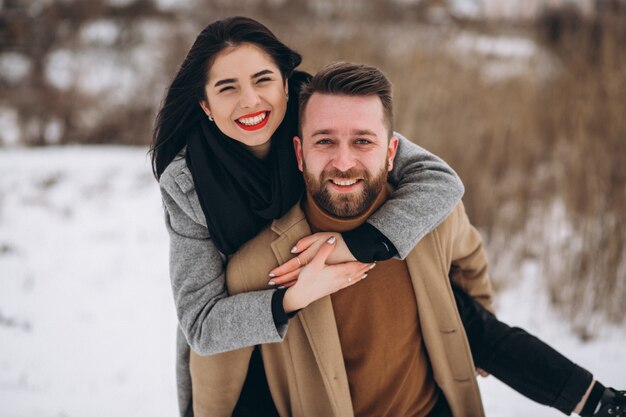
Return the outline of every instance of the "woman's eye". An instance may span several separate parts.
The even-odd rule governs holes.
[[[226,86],[218,90],[218,93],[221,93],[229,90],[233,90],[235,88],[231,86]]]
[[[263,77],[259,79],[258,78],[257,83],[259,83],[271,81],[273,80],[269,77]]]

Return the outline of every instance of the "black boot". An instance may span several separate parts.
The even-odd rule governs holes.
[[[612,388],[606,388],[600,400],[600,409],[592,416],[597,417],[626,417],[626,391],[618,391]]]

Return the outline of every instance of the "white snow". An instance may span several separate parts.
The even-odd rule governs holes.
[[[155,417],[176,415],[174,364],[175,315],[168,277],[168,242],[157,184],[151,175],[146,149],[109,147],[58,147],[42,149],[0,149],[0,417],[53,417],[104,416]],[[626,388],[626,328],[604,326],[596,340],[586,343],[579,342],[555,312],[551,310],[534,264],[528,262],[519,272],[510,274],[518,283],[497,296],[500,317],[537,334],[582,365],[593,371],[605,384]],[[559,412],[531,403],[491,377],[480,381],[488,416],[515,417],[561,416]]]
[[[0,78],[10,83],[17,83],[27,76],[28,76],[32,68],[31,60],[26,56],[22,54],[13,52],[8,52],[0,54]]]
[[[118,39],[120,35],[120,29],[118,24],[111,19],[99,19],[84,25],[80,32],[80,38],[83,42],[87,43],[103,45],[113,45]]]
[[[133,66],[128,61],[128,57],[113,50],[88,48],[80,51],[58,50],[50,54],[47,61],[46,70],[46,79],[55,87],[62,90],[68,90],[76,88],[83,92],[96,96],[101,95],[101,101],[107,98],[116,103],[124,102],[134,95],[140,86],[139,82],[140,76]]]
[[[46,59],[46,63],[45,72],[47,81],[53,86],[62,90],[66,90],[71,87],[76,76],[76,71],[73,67],[73,54],[67,50],[58,50],[51,53]]]
[[[531,40],[523,37],[505,36],[495,36],[479,35],[466,32],[460,35],[455,41],[457,47],[464,51],[477,53],[486,57],[493,57],[503,59],[514,59],[527,60],[531,58],[536,54],[537,50],[536,44]]]
[[[43,150],[0,150],[0,417],[53,416],[171,416],[176,414],[174,371],[175,314],[169,286],[167,240],[157,185],[151,175],[145,149],[99,148],[51,148]]]
[[[477,66],[484,80],[492,83],[527,76],[535,77],[541,80],[546,80],[555,75],[558,70],[556,59],[547,53],[531,39],[523,36],[497,36],[481,34],[465,30],[454,36],[450,39],[447,49],[448,54],[465,66]]]
[[[0,145],[11,146],[15,146],[19,144],[20,140],[20,130],[18,113],[15,109],[8,107],[0,106]]]

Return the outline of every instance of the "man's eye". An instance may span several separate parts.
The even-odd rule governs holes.
[[[357,144],[365,145],[366,144],[370,144],[371,142],[370,140],[362,138],[358,139],[356,139],[355,142]]]
[[[326,144],[330,144],[333,142],[329,139],[321,139],[317,141],[316,144],[322,144],[322,145]]]

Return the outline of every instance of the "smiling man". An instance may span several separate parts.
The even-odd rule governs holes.
[[[312,96],[306,106],[315,117],[303,128],[302,136],[307,138],[307,142],[304,146],[300,138],[295,138],[295,147],[300,169],[303,173],[308,193],[327,212],[341,218],[358,216],[370,208],[387,182],[387,175],[391,168],[399,139],[390,135],[386,127],[389,123],[384,120],[371,120],[371,114],[383,116],[384,112],[382,103],[378,96],[340,96],[321,94]],[[303,146],[307,147],[308,163],[303,157]]]
[[[405,261],[394,259],[378,263],[366,281],[332,294],[331,301],[338,337],[354,416],[429,416],[450,415],[448,402],[458,416],[481,415],[482,407],[473,374],[473,364],[460,322],[452,325],[460,330],[446,337],[437,329],[440,325],[454,323],[454,299],[451,295],[446,268],[439,267],[433,251],[437,250],[437,243],[427,237]],[[371,67],[340,63],[322,69],[301,94],[301,135],[293,140],[299,165],[305,179],[307,194],[302,203],[302,209],[312,230],[342,232],[353,229],[366,220],[391,194],[386,175],[392,168],[399,140],[392,133],[392,109],[391,86],[382,73]],[[486,269],[486,261],[479,238],[459,206],[436,234],[441,234],[444,244],[441,248],[444,259],[453,262],[458,258],[468,274],[468,291],[488,302],[491,292]],[[425,290],[426,279],[430,274],[437,284]],[[445,384],[445,397],[432,374]],[[430,259],[425,263],[417,270],[418,258]],[[284,302],[288,309],[291,300],[288,289]],[[454,375],[466,375],[460,383]],[[456,240],[458,249],[451,248]],[[447,350],[438,349],[447,344]]]

